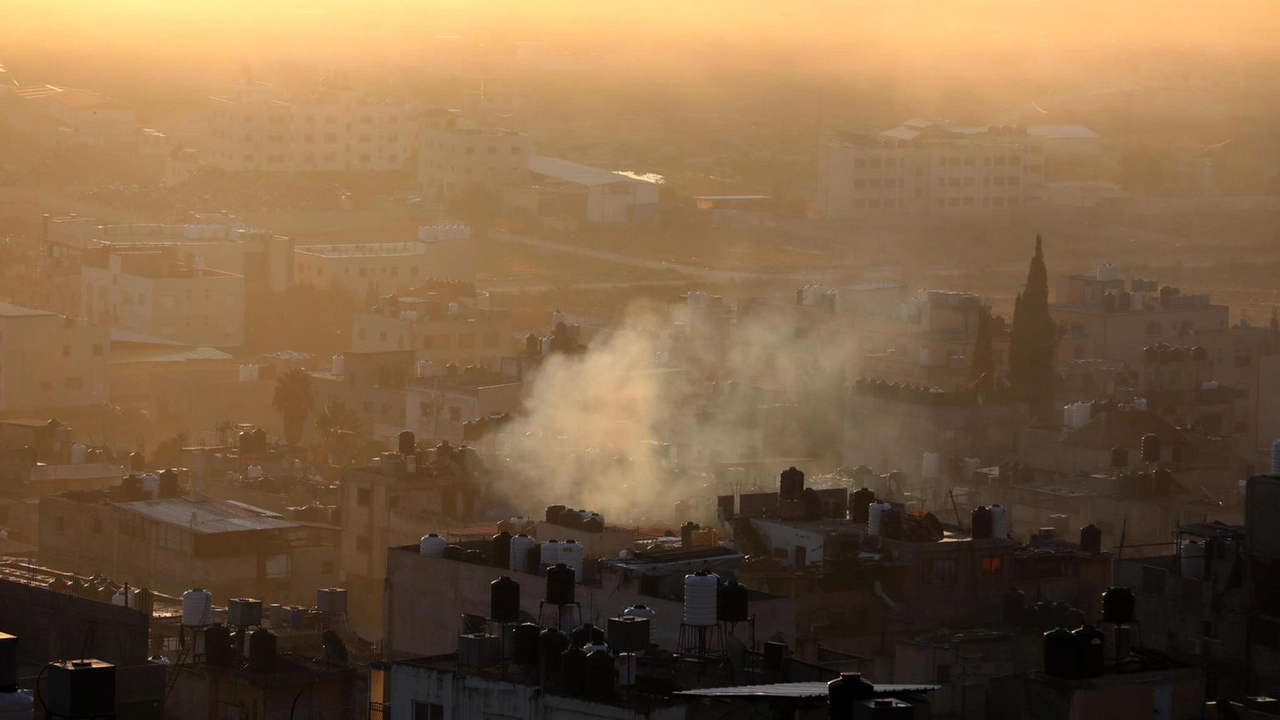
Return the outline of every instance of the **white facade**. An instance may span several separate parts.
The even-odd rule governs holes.
[[[603,170],[560,159],[534,155],[529,161],[529,168],[536,181],[549,181],[586,192],[586,218],[587,222],[615,224],[650,218],[656,213],[659,201],[661,177]]]
[[[492,190],[514,184],[522,184],[528,180],[528,162],[532,149],[528,136],[509,130],[482,126],[451,111],[437,112],[426,118],[419,129],[418,156],[418,184],[420,194],[433,197],[455,195],[473,186]]]
[[[102,248],[92,251],[81,267],[81,300],[83,313],[90,321],[151,335],[198,347],[235,347],[243,343],[245,315],[245,284],[243,276],[210,269],[201,269],[181,262],[176,249],[165,247],[154,249],[120,249]]]
[[[49,313],[0,303],[0,412],[35,411],[89,406],[108,402],[107,359],[109,352],[109,336],[106,328],[89,326],[86,322]]]
[[[226,170],[239,171],[388,171],[404,169],[413,146],[415,128],[409,108],[399,103],[375,101],[350,91],[331,91],[303,99],[278,98],[270,86],[259,83],[241,83],[234,86],[230,96],[210,98],[208,149],[203,155],[204,161]]]
[[[363,297],[370,293],[378,295],[404,290],[432,279],[473,282],[475,278],[475,244],[468,232],[462,236],[440,239],[420,233],[420,239],[408,242],[314,245],[297,246],[294,252],[293,279],[299,284],[323,287],[336,283]]]
[[[962,128],[932,121],[912,120],[897,128],[869,135],[838,134],[825,137],[821,151],[821,194],[824,213],[829,217],[902,214],[936,214],[999,213],[1039,200],[1044,182],[1044,141],[1019,126],[980,128]]]

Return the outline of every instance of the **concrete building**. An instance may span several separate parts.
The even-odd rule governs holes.
[[[1131,663],[1097,678],[1078,680],[1068,680],[1034,672],[996,678],[987,685],[985,717],[991,720],[1069,720],[1086,717],[1099,720],[1126,720],[1139,717],[1166,718],[1170,720],[1198,720],[1203,717],[1206,694],[1203,672],[1167,660],[1157,655],[1141,655]]]
[[[421,378],[405,391],[405,426],[424,438],[458,444],[476,439],[467,436],[468,425],[477,420],[515,413],[521,406],[528,388],[523,382],[503,372],[494,372],[478,368],[462,370],[452,375],[446,370]]]
[[[193,259],[188,261],[174,246],[112,246],[93,249],[85,253],[81,270],[81,307],[90,322],[134,331],[196,346],[237,347],[244,339],[246,285],[244,276],[204,267]]]
[[[88,325],[83,319],[65,318],[52,313],[0,303],[0,413],[8,414],[102,405],[109,401],[107,370],[110,346],[107,328]]]
[[[373,100],[358,92],[343,88],[328,88],[308,96],[280,97],[269,84],[242,82],[233,86],[230,95],[210,98],[207,148],[201,155],[207,163],[229,171],[302,172],[307,171],[402,171],[411,157],[415,131],[413,110],[400,103]]]
[[[980,316],[992,310],[977,296],[969,293],[920,290],[917,295],[902,304],[897,318],[888,320],[868,320],[861,325],[862,373],[867,379],[909,384],[948,390],[962,389],[971,384],[970,374]],[[1002,375],[1007,371],[1009,336],[1002,319],[992,319],[991,342],[996,374]]]
[[[821,148],[821,207],[826,217],[882,216],[932,214],[988,214],[1005,212],[1039,200],[1044,180],[1044,141],[1021,126],[961,127],[940,121],[913,119],[898,127],[876,133],[837,133],[824,137]]]
[[[1144,349],[1157,343],[1192,345],[1200,334],[1228,328],[1229,307],[1211,304],[1208,294],[1183,295],[1178,288],[1161,286],[1154,280],[1133,279],[1128,290],[1115,265],[1103,264],[1093,276],[1076,275],[1059,278],[1049,313],[1053,320],[1064,327],[1065,332],[1059,344],[1057,366],[1063,366],[1071,360],[1090,359],[1117,360],[1136,366],[1142,362]]]
[[[324,287],[336,284],[346,288],[360,297],[376,296],[403,291],[432,279],[468,282],[475,281],[475,245],[470,229],[463,226],[431,226],[419,228],[417,240],[401,242],[311,245],[300,245],[294,250],[293,277],[297,284]]]
[[[166,696],[167,717],[184,718],[304,717],[316,720],[341,720],[365,716],[359,711],[363,698],[357,698],[357,670],[325,659],[316,659],[310,654],[281,652],[268,669],[241,667],[241,662],[222,668],[209,662],[183,663],[172,667],[173,677]]]
[[[7,118],[11,127],[42,144],[63,147],[82,145],[112,151],[133,153],[138,148],[139,128],[135,111],[130,107],[116,100],[92,91],[47,85],[14,87],[6,91]]]
[[[336,357],[329,369],[311,372],[316,408],[323,408],[331,401],[339,401],[360,417],[362,432],[376,439],[394,440],[404,428],[407,389],[415,377],[414,354],[409,350],[383,352],[348,352]]]
[[[558,197],[555,204],[561,213],[574,220],[600,224],[614,224],[655,219],[657,215],[661,177],[603,170],[561,159],[541,156],[531,156],[527,161],[534,185]],[[540,217],[542,212],[529,213],[535,217]]]
[[[338,527],[305,525],[253,507],[218,500],[200,495],[180,495],[180,488],[157,492],[157,499],[145,489],[125,484],[109,490],[75,492],[40,499],[40,554],[52,566],[74,572],[103,573],[137,587],[147,587],[175,595],[192,586],[207,588],[219,598],[246,597],[272,597],[311,604],[316,588],[336,585]]]
[[[443,373],[449,363],[462,367],[477,365],[496,369],[501,367],[502,358],[509,356],[514,350],[512,321],[507,311],[489,309],[489,294],[476,291],[471,283],[449,283],[429,281],[406,296],[384,298],[368,311],[354,315],[351,337],[352,350],[356,352],[412,350],[420,371],[415,374],[425,377]]]
[[[509,130],[482,126],[453,110],[440,110],[427,114],[418,130],[418,186],[420,195],[436,198],[455,196],[472,187],[493,191],[509,186],[527,184],[529,177],[529,167],[532,145],[528,136]]]

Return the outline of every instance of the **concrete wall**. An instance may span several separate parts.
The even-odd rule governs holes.
[[[111,347],[106,327],[88,327],[68,326],[62,317],[51,314],[40,315],[0,316],[0,412],[28,411],[44,409],[77,407],[104,403],[108,401],[107,358]]]

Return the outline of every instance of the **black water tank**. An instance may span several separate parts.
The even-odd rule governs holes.
[[[508,567],[510,560],[510,555],[512,536],[510,532],[504,530],[492,536],[490,559],[492,567]]]
[[[779,495],[781,499],[788,500],[792,499],[799,500],[804,488],[804,484],[805,474],[794,466],[792,466],[782,472],[780,476],[780,482]]]
[[[505,623],[518,621],[520,616],[520,587],[518,582],[508,576],[504,575],[491,583],[490,619],[499,622]]]
[[[442,555],[443,559],[455,561],[459,561],[463,560],[465,551],[461,545],[451,544],[445,547]]]
[[[1002,619],[1006,624],[1013,625],[1021,624],[1024,617],[1026,606],[1026,598],[1025,593],[1016,588],[1010,588],[1002,597]]]
[[[903,513],[895,509],[890,509],[883,512],[881,516],[881,536],[887,539],[901,539],[903,536]]]
[[[586,661],[587,654],[582,648],[572,645],[561,653],[559,666],[562,686],[563,691],[571,695],[582,695],[584,690]]]
[[[1075,636],[1064,627],[1058,627],[1043,634],[1044,672],[1048,675],[1061,678],[1075,679],[1078,675],[1079,663],[1078,647]]]
[[[1105,622],[1113,624],[1125,624],[1132,623],[1134,619],[1136,600],[1131,590],[1125,587],[1112,587],[1104,591],[1102,599],[1103,609],[1103,618]]]
[[[569,640],[566,634],[556,628],[545,628],[538,635],[538,649],[539,661],[544,672],[550,677],[554,677],[559,672],[562,653],[569,647]]]
[[[586,692],[588,696],[599,699],[609,698],[613,693],[615,674],[613,657],[606,651],[598,649],[587,654],[585,660],[585,671],[584,676]]]
[[[268,439],[266,431],[260,427],[254,429],[251,434],[254,451],[263,452],[267,451]]]
[[[145,470],[145,457],[143,453],[139,452],[134,452],[129,454],[129,469],[134,472],[140,472]]]
[[[398,434],[398,452],[402,455],[411,455],[415,453],[416,449],[416,438],[413,432],[406,430]]]
[[[265,629],[257,629],[249,636],[249,655],[248,668],[250,672],[261,673],[268,673],[275,670],[277,649],[277,639],[274,633]]]
[[[821,499],[816,490],[812,488],[805,488],[801,494],[802,501],[804,512],[804,519],[808,521],[814,521],[822,518],[822,504]]]
[[[1111,453],[1110,467],[1115,469],[1128,468],[1128,452],[1127,448],[1121,447],[1112,447]]]
[[[552,524],[559,524],[561,515],[564,511],[566,509],[564,505],[551,505],[546,508],[545,515],[545,522]]]
[[[170,468],[162,471],[158,477],[158,494],[160,499],[176,498],[180,493],[179,488],[179,477],[178,472],[174,469]]]
[[[874,698],[876,693],[874,685],[863,679],[860,673],[854,672],[840,673],[840,678],[831,681],[827,684],[828,690],[829,716],[832,720],[849,720],[853,718],[854,702]]]
[[[1078,659],[1078,678],[1094,678],[1103,676],[1105,672],[1105,635],[1092,625],[1084,624],[1072,633],[1076,643]]]
[[[205,660],[210,665],[217,667],[229,667],[232,659],[230,630],[223,624],[213,624],[204,629]]]
[[[1156,433],[1149,433],[1142,436],[1141,441],[1141,447],[1142,461],[1150,463],[1159,462],[1161,453],[1161,439]]]
[[[699,530],[700,526],[696,522],[689,521],[682,524],[680,528],[681,546],[686,549],[693,546],[693,532]]]
[[[646,650],[650,642],[650,619],[645,617],[612,617],[607,620],[606,641],[611,650],[621,653],[641,651]]]
[[[530,574],[541,575],[545,574],[545,569],[541,565],[541,555],[542,549],[541,545],[535,542],[528,547],[525,562],[526,571]]]
[[[253,437],[251,432],[247,430],[243,430],[238,435],[238,448],[241,453],[244,454],[253,452],[255,449],[253,445]]]
[[[720,586],[717,591],[717,618],[719,622],[729,622],[734,623],[749,621],[749,593],[746,587],[735,581],[730,581]]]
[[[580,647],[590,644],[601,644],[605,643],[605,634],[603,630],[590,623],[585,623],[573,629],[570,635],[571,644],[575,646]]]
[[[581,528],[582,520],[580,513],[572,508],[566,508],[561,512],[556,524],[573,529],[577,529]]]
[[[852,503],[851,518],[852,522],[860,524],[866,524],[868,520],[870,504],[875,501],[875,492],[869,489],[864,487],[852,493]]]
[[[972,539],[979,540],[991,539],[993,534],[993,519],[991,510],[985,506],[978,506],[971,513]]]
[[[575,571],[563,563],[558,563],[553,566],[548,567],[546,573],[546,583],[545,602],[554,605],[569,605],[575,602]]]
[[[462,556],[461,561],[465,563],[479,565],[489,565],[488,559],[482,551],[475,549],[464,549]]]
[[[605,529],[605,524],[600,518],[592,516],[582,522],[581,530],[588,533],[599,534],[603,533]]]
[[[521,623],[512,629],[512,660],[516,665],[535,666],[539,664],[539,637],[541,630],[539,626],[533,623]]]
[[[787,647],[784,643],[776,641],[770,641],[765,643],[762,660],[762,668],[766,671],[781,671],[784,660],[787,654]]]
[[[540,354],[540,340],[536,334],[531,333],[525,336],[525,349],[526,353],[536,355]]]
[[[1098,554],[1102,551],[1102,530],[1093,524],[1088,524],[1080,529],[1080,536],[1079,543],[1082,551],[1087,553]]]

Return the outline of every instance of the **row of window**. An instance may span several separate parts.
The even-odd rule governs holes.
[[[976,178],[972,176],[962,177],[939,178],[937,183],[939,187],[971,187],[976,185]],[[983,178],[982,186],[1017,186],[1021,184],[1021,176],[994,176],[996,177]]]
[[[907,163],[906,158],[895,158],[862,157],[854,159],[854,167],[860,169],[867,168],[871,169],[888,168],[905,168]],[[1022,157],[1018,155],[986,155],[981,158],[981,166],[992,166],[1021,165],[1023,161]],[[940,167],[976,167],[979,163],[978,156],[953,156],[937,158]],[[1031,153],[1037,153],[1039,149],[1034,146],[1029,146],[1026,150]]]
[[[1014,206],[1022,204],[1022,199],[1016,196],[1006,198],[1002,196],[992,197],[982,197],[980,203],[972,195],[962,197],[938,198],[935,201],[937,207],[993,207]],[[853,209],[888,209],[903,208],[906,202],[900,198],[854,198],[851,203]]]
[[[276,115],[269,115],[265,117],[267,125],[280,125],[299,120],[298,116]],[[212,116],[217,120],[234,120],[234,114],[230,111],[215,111]],[[310,125],[316,124],[316,115],[302,115],[300,119],[303,124]],[[338,124],[338,115],[329,114],[324,116],[323,122],[327,125]],[[374,116],[365,114],[359,117],[359,124],[369,125],[374,123]],[[398,124],[398,115],[389,115],[379,117],[388,124],[393,125]],[[255,121],[256,116],[252,114],[241,115],[241,121],[247,124]]]
[[[442,141],[438,144],[441,150],[448,149],[449,154],[458,154],[458,146],[453,144]],[[462,148],[462,154],[467,155],[472,155],[476,154],[476,147],[468,145]],[[485,154],[492,155],[498,155],[498,147],[494,145],[487,145]],[[514,145],[510,147],[510,155],[518,155],[522,154],[522,149],[520,145]],[[425,143],[427,148],[431,149],[435,149],[437,145],[436,141],[430,140]]]

